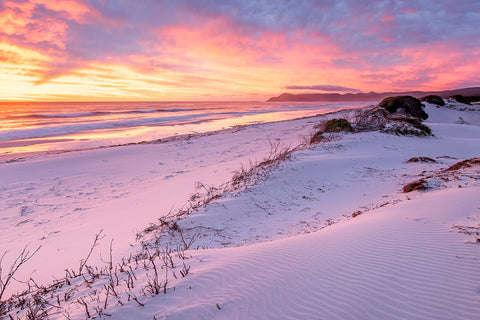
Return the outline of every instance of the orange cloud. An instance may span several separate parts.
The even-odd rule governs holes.
[[[17,99],[21,98],[93,100],[98,99],[122,99],[181,100],[202,97],[231,97],[242,95],[246,98],[267,98],[289,86],[313,87],[320,84],[371,91],[442,89],[463,85],[479,85],[480,47],[474,24],[478,20],[474,8],[468,14],[459,9],[473,4],[468,0],[460,0],[453,9],[443,5],[445,11],[431,9],[426,0],[393,5],[389,2],[356,3],[344,1],[311,5],[307,2],[293,6],[285,1],[261,2],[248,0],[240,2],[195,1],[185,0],[170,2],[147,0],[139,2],[109,1],[90,2],[71,0],[32,0],[21,1],[5,0],[0,7],[0,65],[4,71],[0,76],[0,99]]]

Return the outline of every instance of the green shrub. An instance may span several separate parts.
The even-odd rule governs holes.
[[[397,135],[412,136],[427,136],[428,134],[424,132],[417,130],[409,128],[401,127],[396,127],[396,128],[392,130],[388,130],[389,133],[392,133]]]
[[[337,132],[354,132],[354,129],[349,121],[345,119],[341,118],[339,119],[332,119],[326,122],[325,125],[324,132],[334,133]]]
[[[432,133],[431,128],[424,124],[419,120],[406,118],[407,119],[403,119],[403,121],[408,123],[412,125],[414,127],[427,135],[432,135]]]
[[[471,96],[473,97],[466,97],[462,95],[454,95],[449,98],[456,100],[456,101],[465,104],[469,104],[470,106],[471,102],[479,101],[478,100],[479,97]]]
[[[420,101],[424,101],[428,103],[433,104],[440,106],[444,106],[445,104],[444,100],[439,96],[437,95],[429,95],[420,99]]]
[[[464,97],[470,104],[474,102],[479,102],[480,100],[480,96],[467,96],[465,97]]]
[[[433,135],[431,128],[424,124],[418,119],[406,118],[392,118],[393,122],[388,124],[384,131],[388,133],[399,135],[427,136]]]
[[[386,109],[391,115],[396,112],[400,109],[406,113],[414,117],[419,118],[424,120],[428,118],[428,114],[423,110],[423,104],[417,99],[411,96],[398,96],[394,97],[389,97],[384,99],[380,102],[379,107]]]

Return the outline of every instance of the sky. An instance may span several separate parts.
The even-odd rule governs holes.
[[[281,93],[333,92],[348,93],[376,91],[438,90],[480,86],[480,0],[433,0],[397,1],[353,0],[349,1],[319,0],[315,1],[265,0],[47,0],[0,0],[0,101],[27,100],[38,101],[177,100],[263,100]]]

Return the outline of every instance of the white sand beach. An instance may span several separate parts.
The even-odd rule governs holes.
[[[305,144],[316,131],[313,127],[325,119],[340,118],[355,119],[355,109],[332,114],[272,123],[236,127],[218,132],[161,142],[43,155],[0,163],[0,253],[7,251],[1,264],[5,271],[25,246],[40,250],[18,270],[15,279],[26,281],[31,277],[40,288],[56,281],[57,288],[48,291],[48,301],[40,312],[48,309],[48,319],[279,319],[476,319],[480,313],[480,162],[472,161],[453,170],[445,170],[459,162],[480,157],[480,111],[478,106],[464,107],[456,102],[443,107],[426,104],[427,124],[435,135],[428,137],[400,136],[377,131],[333,134],[317,145]],[[233,175],[268,158],[273,149],[291,148],[303,145],[280,162],[267,166],[241,187],[230,188]],[[87,260],[92,269],[80,277],[65,276],[65,269],[78,270],[100,229],[103,237]],[[159,226],[166,215],[175,213],[205,199],[209,202],[176,219],[165,219],[164,227],[142,231],[152,224]],[[402,192],[404,185],[423,178],[425,190]],[[4,296],[27,288],[27,284],[13,281]],[[131,258],[139,252],[166,249],[169,253]],[[28,309],[15,308],[8,314],[23,319]],[[406,162],[413,157],[428,157],[435,162]],[[160,292],[151,292],[156,278]],[[111,260],[110,272],[97,271],[102,267],[108,269]]]

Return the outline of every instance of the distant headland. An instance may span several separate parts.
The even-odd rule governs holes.
[[[301,94],[296,94],[284,93],[276,97],[269,98],[266,102],[282,102],[295,101],[299,102],[306,101],[304,102],[313,101],[342,101],[347,102],[374,101],[378,101],[391,96],[407,95],[419,98],[429,95],[437,95],[443,98],[447,98],[454,95],[471,96],[480,96],[480,87],[473,87],[469,88],[465,88],[440,91],[432,91],[426,92],[420,91],[398,92],[390,92],[378,93],[374,92],[364,93],[348,93],[344,94],[336,93],[323,93]]]

